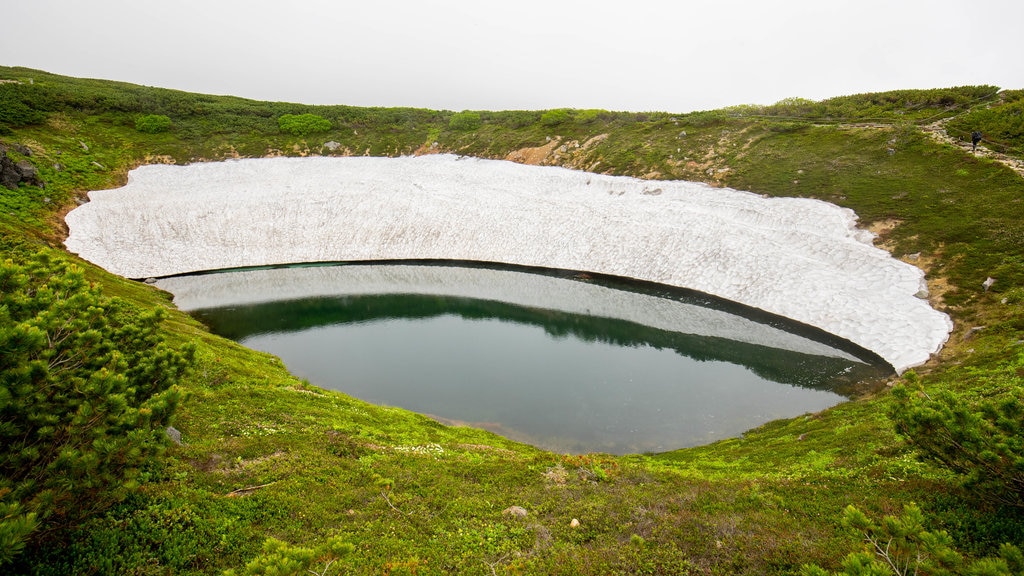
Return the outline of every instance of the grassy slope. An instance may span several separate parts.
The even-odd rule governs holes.
[[[199,341],[198,363],[176,422],[187,444],[175,448],[137,496],[71,535],[68,546],[34,551],[31,560],[45,572],[215,573],[253,558],[266,535],[308,545],[342,533],[358,550],[336,566],[355,573],[785,573],[808,561],[834,566],[857,541],[837,526],[841,509],[850,502],[870,511],[896,512],[904,502],[914,500],[969,553],[988,554],[999,541],[1024,539],[1020,518],[966,501],[949,476],[920,464],[895,435],[886,417],[887,394],[852,402],[821,413],[769,424],[736,439],[667,454],[621,458],[548,454],[477,430],[447,427],[406,411],[375,406],[310,386],[289,375],[278,360],[211,335],[184,314],[172,313],[166,330],[174,341]],[[989,87],[962,91],[957,100],[921,104],[922,93],[908,92],[903,100],[855,97],[814,106],[799,102],[763,109],[743,108],[683,115],[569,111],[569,120],[553,124],[538,112],[481,112],[483,126],[473,131],[449,131],[447,112],[262,103],[60,77],[24,69],[0,68],[0,77],[27,83],[0,87],[46,116],[37,123],[13,128],[0,140],[28,145],[48,187],[0,191],[0,247],[13,256],[25,245],[60,242],[60,214],[86,190],[117,186],[135,164],[167,158],[180,162],[243,155],[330,153],[321,145],[330,139],[343,145],[335,154],[395,155],[431,149],[500,158],[523,148],[540,148],[544,162],[617,174],[699,180],[770,194],[814,196],[854,208],[865,223],[892,219],[901,223],[882,237],[897,255],[916,253],[945,291],[941,301],[958,323],[942,361],[926,368],[927,386],[957,387],[981,394],[1018,375],[1024,309],[999,301],[1024,285],[1024,225],[1019,217],[1024,180],[1002,167],[927,140],[909,121],[954,114],[994,91]],[[277,133],[279,114],[315,112],[332,120],[332,131],[305,140]],[[153,306],[170,306],[166,295],[82,264],[107,291]],[[134,131],[134,118],[145,113],[167,114],[175,123],[170,133],[147,135]],[[524,520],[501,514],[514,504],[530,511]],[[987,275],[999,278],[991,293],[980,288]],[[966,327],[988,327],[965,343]]]

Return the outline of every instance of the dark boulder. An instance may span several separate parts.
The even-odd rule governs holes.
[[[37,168],[29,161],[25,160],[16,162],[7,156],[6,150],[0,148],[0,185],[4,186],[10,189],[17,189],[19,184],[23,182],[30,185],[42,187],[43,183],[39,176]]]
[[[22,161],[15,164],[21,174],[21,181],[34,186],[42,186],[42,182],[39,177],[37,168],[30,161]]]
[[[6,151],[0,150],[0,184],[11,189],[16,189],[21,179],[21,173],[14,162],[6,155]]]

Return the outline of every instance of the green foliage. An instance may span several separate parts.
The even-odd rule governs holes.
[[[36,513],[27,511],[17,502],[6,502],[2,500],[7,496],[7,491],[1,491],[0,496],[0,567],[8,564],[24,550],[28,539],[32,532],[36,530],[39,524]]]
[[[864,549],[849,554],[842,563],[843,571],[831,574],[849,576],[905,576],[921,574],[954,576],[960,574],[978,576],[1015,576],[1024,574],[1024,558],[1018,548],[1010,544],[1001,545],[999,557],[966,562],[953,547],[952,538],[944,531],[930,531],[925,528],[925,518],[919,507],[912,503],[905,506],[902,517],[886,516],[878,524],[852,505],[845,509],[842,523],[845,527],[858,533],[863,537]],[[804,565],[801,571],[802,576],[829,576],[829,572],[815,565]]]
[[[1024,384],[1019,380],[1004,383],[1005,388],[997,396],[974,401],[962,395],[946,390],[937,392],[933,397],[925,392],[917,374],[908,373],[905,384],[896,387],[893,392],[896,402],[892,411],[892,417],[899,433],[906,437],[920,450],[923,457],[946,467],[962,476],[967,484],[986,498],[1005,505],[1024,507],[1024,399]],[[1024,355],[1020,355],[1014,365],[1024,367]]]
[[[45,114],[33,108],[27,87],[15,82],[0,83],[0,134],[11,132],[9,128],[40,123],[45,119]]]
[[[179,352],[164,344],[159,325],[166,314],[160,309],[141,314],[123,300],[103,297],[98,287],[86,281],[81,270],[43,250],[24,266],[8,260],[0,266],[0,418],[0,502],[5,508],[0,524],[0,536],[15,548],[22,545],[38,521],[51,528],[72,523],[110,505],[137,487],[140,468],[160,453],[166,441],[163,431],[180,397],[173,387],[191,362],[193,349],[189,345]]]
[[[227,570],[224,576],[290,576],[309,573],[319,576],[330,574],[339,574],[340,572],[331,570],[333,563],[354,551],[354,547],[339,537],[333,537],[315,548],[306,548],[292,545],[274,538],[268,538],[264,543],[262,554],[248,563],[242,571]]]
[[[463,111],[453,115],[449,121],[449,129],[461,131],[470,131],[478,129],[482,124],[481,116],[478,112],[470,111]]]
[[[580,110],[575,113],[574,119],[577,123],[584,124],[588,124],[597,120],[604,111],[597,109],[588,109],[584,110]]]
[[[283,132],[291,134],[295,136],[304,137],[316,133],[329,131],[331,127],[330,121],[316,114],[305,113],[296,115],[292,114],[284,114],[278,120],[279,129]]]
[[[718,125],[726,121],[729,116],[725,111],[717,110],[712,111],[700,111],[687,114],[682,117],[682,121],[685,125],[697,127],[705,127]]]
[[[946,125],[947,133],[966,141],[970,139],[970,133],[976,130],[982,132],[986,146],[993,148],[1000,152],[1024,155],[1024,89],[1000,92],[1000,101],[989,106],[976,108],[967,113],[952,120]]]
[[[495,112],[485,112],[486,118],[489,123],[502,126],[511,130],[519,130],[535,124],[539,120],[540,113],[529,111],[497,111]]]
[[[138,118],[135,123],[135,127],[137,131],[145,133],[157,133],[164,132],[170,129],[172,125],[172,121],[168,116],[156,114],[149,114]]]
[[[983,100],[994,97],[999,88],[983,85],[921,90],[900,90],[835,97],[817,102],[801,98],[788,98],[760,109],[757,114],[782,117],[834,121],[923,121],[951,115],[951,111],[960,110]]]
[[[540,121],[541,125],[549,127],[558,125],[568,121],[570,118],[569,110],[565,109],[555,109],[544,112],[541,116]]]

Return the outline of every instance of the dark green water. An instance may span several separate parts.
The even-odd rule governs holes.
[[[348,294],[202,309],[191,312],[215,331],[253,348],[279,355],[293,373],[323,387],[339,390],[369,402],[404,407],[446,422],[482,427],[514,439],[561,452],[605,452],[617,454],[671,450],[735,436],[767,421],[820,410],[840,402],[865,382],[889,373],[889,367],[840,353],[836,355],[806,353],[724,338],[657,328],[635,322],[473,298],[426,294]]]

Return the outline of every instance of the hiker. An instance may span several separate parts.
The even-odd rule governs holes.
[[[977,145],[982,139],[982,133],[979,131],[973,131],[971,135],[972,147],[972,152],[976,151]]]

